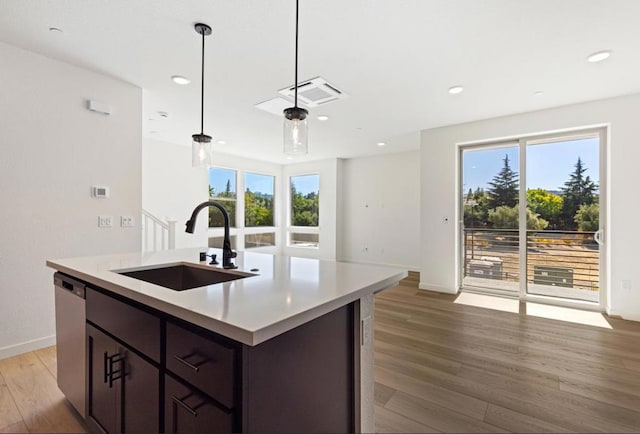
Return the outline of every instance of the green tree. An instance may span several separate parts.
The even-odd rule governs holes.
[[[488,194],[483,189],[478,187],[475,192],[469,191],[466,202],[464,206],[464,214],[463,218],[465,227],[469,228],[480,227],[486,227],[488,219]]]
[[[597,185],[591,180],[589,176],[584,176],[587,169],[583,164],[580,157],[575,165],[575,169],[570,175],[570,179],[561,187],[563,202],[563,206],[561,214],[561,222],[564,229],[568,230],[572,230],[576,229],[577,225],[574,218],[581,205],[588,205],[592,204],[596,201],[596,197],[595,193],[597,189]]]
[[[273,226],[273,198],[265,196],[258,193],[253,193],[247,188],[245,192],[245,226],[249,227],[262,226]]]
[[[499,229],[519,229],[519,205],[512,206],[514,207],[501,206],[489,211],[489,215],[488,220],[492,223],[494,228]],[[532,230],[543,230],[548,226],[548,222],[535,213],[531,209],[527,208],[527,229]]]
[[[531,189],[527,190],[527,206],[535,213],[539,214],[541,218],[547,220],[552,227],[556,227],[559,223],[560,216],[562,211],[563,201],[562,197],[555,194],[551,193],[544,189],[539,188],[537,189]]]
[[[588,205],[583,203],[579,208],[574,217],[574,221],[577,225],[578,231],[598,231],[599,227],[599,203],[593,203]]]
[[[319,216],[319,193],[311,192],[306,195],[304,195],[296,190],[295,185],[291,182],[291,197],[292,207],[291,224],[294,226],[318,226]]]
[[[508,155],[505,155],[503,168],[500,171],[489,183],[490,187],[488,191],[489,196],[488,201],[488,209],[494,209],[501,206],[514,207],[518,202],[518,173],[513,171],[510,166]]]
[[[230,221],[230,227],[236,227],[236,193],[231,190],[231,183],[229,178],[226,183],[225,191],[217,194],[212,186],[209,187],[209,191],[210,197],[217,200],[228,212]],[[213,207],[209,207],[209,227],[219,227],[224,225],[224,220],[221,212]]]

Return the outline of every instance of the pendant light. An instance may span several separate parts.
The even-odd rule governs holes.
[[[203,133],[204,103],[204,64],[205,42],[205,36],[212,34],[212,30],[210,26],[202,23],[197,23],[194,27],[196,32],[202,36],[202,46],[201,89],[201,129],[200,133],[192,135],[192,167],[208,167],[213,164],[212,153],[212,137]]]
[[[284,154],[292,157],[308,154],[308,127],[307,120],[308,110],[297,106],[298,83],[298,42],[299,0],[296,0],[296,16],[295,39],[295,73],[294,96],[294,106],[284,110]]]

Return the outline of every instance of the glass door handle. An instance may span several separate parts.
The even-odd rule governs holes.
[[[604,240],[603,239],[603,234],[602,230],[599,230],[595,232],[593,237],[594,239],[598,245],[601,245]]]

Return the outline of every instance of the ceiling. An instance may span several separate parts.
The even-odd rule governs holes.
[[[348,94],[349,98],[310,110],[310,154],[302,160],[361,156],[419,148],[419,130],[608,97],[640,92],[640,25],[640,0],[300,0],[300,80],[321,76]],[[206,38],[205,87],[205,132],[227,143],[214,145],[216,151],[286,164],[282,151],[282,117],[256,109],[253,105],[277,96],[277,91],[293,83],[295,1],[289,0],[4,0],[0,1],[0,41],[119,78],[143,88],[143,137],[191,146],[191,134],[199,132],[201,38],[193,29],[194,22],[204,22],[213,27],[214,35]],[[614,53],[602,63],[587,63],[588,54],[607,49]],[[187,87],[174,84],[169,77],[180,74],[193,80]],[[455,85],[464,85],[464,92],[452,96],[447,89]],[[315,118],[321,114],[331,117],[323,123]],[[59,27],[63,32],[49,32],[50,27]],[[158,111],[168,112],[168,118],[159,117]]]

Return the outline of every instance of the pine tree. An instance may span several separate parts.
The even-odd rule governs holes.
[[[518,204],[518,173],[513,171],[510,167],[508,155],[505,155],[503,168],[500,171],[489,184],[491,186],[488,190],[488,209],[494,209],[500,206],[512,207]]]
[[[575,169],[570,175],[570,179],[561,187],[563,202],[561,217],[562,224],[566,230],[574,230],[577,226],[574,218],[581,205],[590,205],[594,203],[595,199],[595,192],[597,188],[596,184],[591,180],[589,176],[583,176],[587,169],[583,164],[579,156],[575,165]]]

